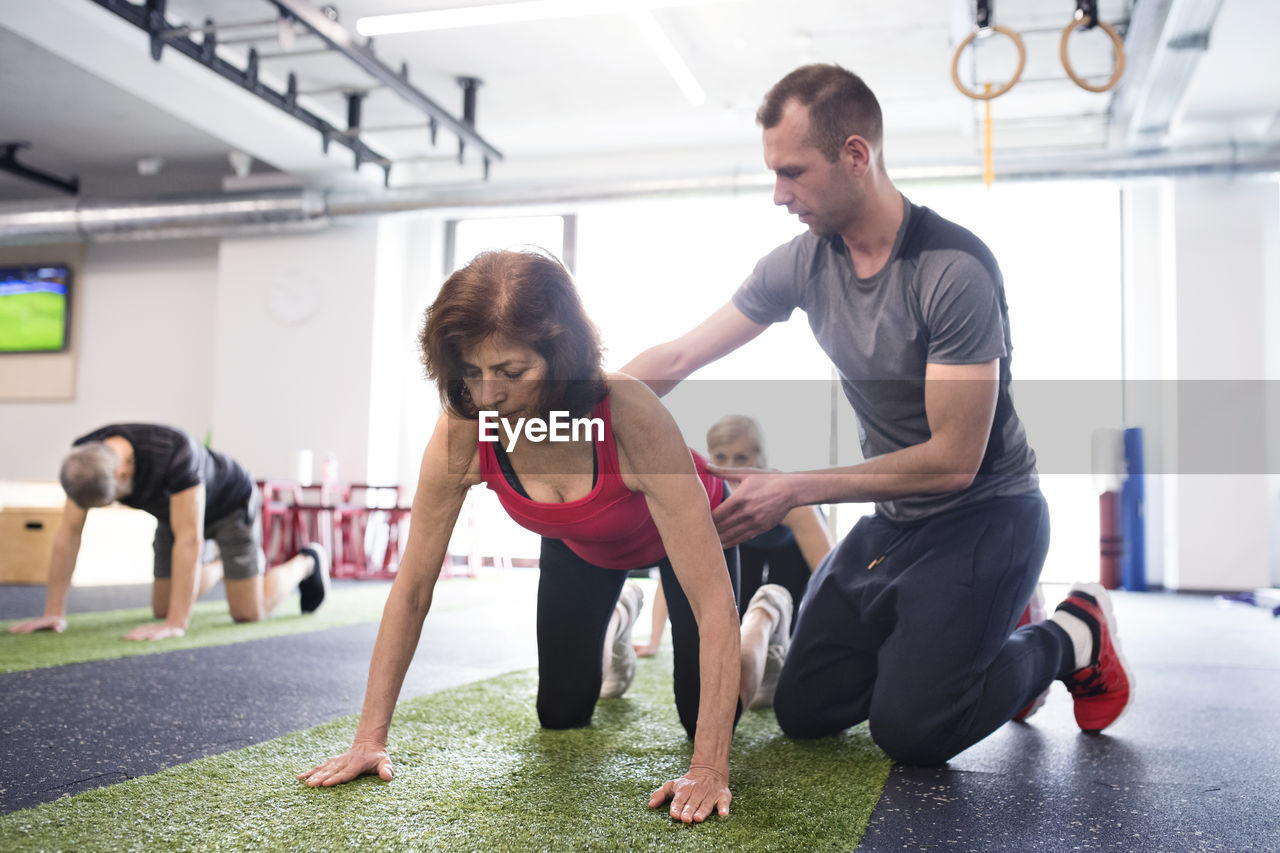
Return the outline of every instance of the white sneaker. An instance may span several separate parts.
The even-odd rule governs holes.
[[[768,639],[764,670],[761,683],[748,707],[752,710],[767,708],[772,706],[779,676],[789,647],[793,601],[791,594],[785,587],[775,584],[765,584],[759,588],[750,601],[744,617],[754,609],[763,608],[773,616],[773,627]]]
[[[616,632],[610,637],[606,637],[600,698],[616,698],[622,696],[633,681],[637,664],[637,656],[631,641],[632,629],[643,605],[643,589],[633,580],[628,580],[624,585],[615,609],[619,616],[616,623]]]

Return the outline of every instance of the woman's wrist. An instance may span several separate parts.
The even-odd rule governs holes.
[[[720,767],[705,763],[695,762],[690,764],[689,769],[689,774],[698,771],[706,772],[713,775],[724,784],[728,783],[729,774],[727,765]]]

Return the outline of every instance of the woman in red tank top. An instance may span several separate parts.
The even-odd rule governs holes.
[[[735,602],[736,550],[722,551],[710,511],[724,496],[723,484],[685,444],[673,419],[649,388],[627,376],[604,374],[598,332],[586,316],[568,271],[554,258],[531,252],[487,252],[447,279],[426,315],[420,338],[426,373],[436,384],[445,407],[423,456],[406,551],[386,606],[373,656],[363,712],[352,749],[298,776],[310,785],[336,785],[368,772],[392,778],[386,738],[396,696],[412,656],[465,494],[472,485],[488,484],[514,519],[543,536],[538,599],[539,717],[544,728],[587,726],[600,693],[605,640],[623,614],[633,620],[640,601],[622,593],[627,570],[659,565],[672,618],[677,710],[694,743],[689,772],[652,792],[651,808],[671,800],[670,816],[690,823],[729,813],[728,751],[736,716],[756,692],[764,662],[764,646],[783,619],[752,618],[752,653],[740,659],[739,622]]]

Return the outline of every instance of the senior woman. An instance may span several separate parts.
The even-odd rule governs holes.
[[[361,719],[351,749],[299,775],[309,786],[340,784],[368,772],[393,777],[386,742],[393,709],[427,614],[451,532],[469,487],[484,482],[518,523],[542,535],[537,625],[539,663],[538,714],[544,728],[568,728],[588,725],[601,689],[606,637],[618,627],[614,613],[629,570],[659,565],[673,626],[675,696],[679,717],[694,743],[689,770],[653,791],[650,808],[670,802],[671,817],[689,823],[729,812],[729,749],[736,718],[759,684],[767,644],[781,616],[764,607],[742,647],[735,599],[736,553],[722,551],[710,512],[724,498],[724,485],[687,446],[669,413],[646,386],[621,374],[604,374],[598,333],[586,315],[570,274],[556,259],[535,252],[485,252],[448,279],[427,311],[419,340],[426,372],[436,385],[445,409],[424,451],[406,551],[385,608],[373,655]],[[566,418],[598,427],[561,431],[532,428]]]

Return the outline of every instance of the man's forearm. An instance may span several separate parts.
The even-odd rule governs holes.
[[[930,441],[870,459],[853,466],[782,474],[787,480],[791,506],[827,503],[883,501],[924,494],[939,494],[963,489],[971,483],[974,473],[955,462],[952,456]]]
[[[667,393],[686,377],[690,371],[681,367],[678,348],[674,342],[668,342],[646,350],[628,362],[619,371],[644,382],[656,394],[661,397]]]
[[[171,556],[171,588],[169,606],[166,624],[186,629],[189,623],[197,589],[200,569],[201,544],[197,538],[178,538],[173,545]]]

